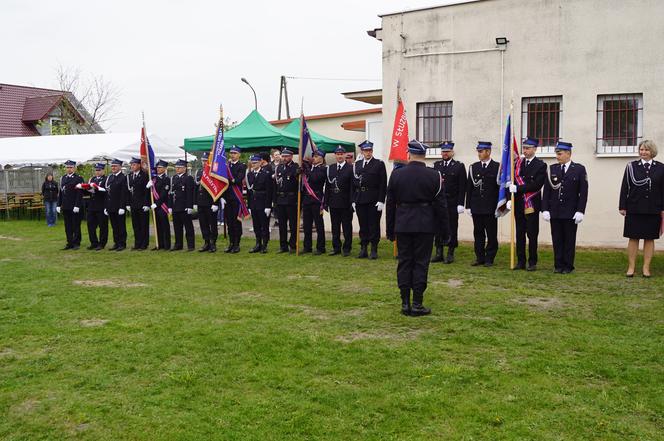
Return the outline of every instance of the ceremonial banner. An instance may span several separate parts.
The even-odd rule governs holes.
[[[143,126],[141,132],[141,140],[139,153],[140,155],[142,169],[148,174],[153,185],[150,189],[153,203],[158,204],[163,211],[168,214],[168,210],[167,201],[161,201],[154,185],[156,181],[157,175],[155,164],[155,155],[146,133],[145,126]]]
[[[504,140],[502,148],[502,153],[499,173],[497,177],[497,182],[500,187],[497,205],[495,212],[496,217],[500,217],[510,212],[507,206],[507,203],[511,198],[508,186],[512,181],[512,158],[511,153],[517,158],[519,157],[516,141],[514,138],[511,146],[512,152],[510,152],[511,122],[511,115],[508,116]]]
[[[223,128],[223,118],[220,118],[215,136],[214,142],[207,160],[204,166],[200,183],[208,192],[214,201],[216,202],[226,190],[229,184],[229,174],[225,154],[225,150]]]
[[[389,160],[406,163],[407,162],[408,142],[409,142],[408,125],[407,119],[403,103],[398,95],[398,102],[393,131],[389,156]]]

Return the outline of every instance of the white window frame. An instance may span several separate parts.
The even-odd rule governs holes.
[[[528,105],[540,102],[555,102],[559,103],[558,132],[558,140],[563,139],[563,130],[564,126],[563,121],[564,107],[563,109],[564,100],[562,95],[552,95],[550,96],[541,96],[523,97],[521,106],[521,136],[522,142],[525,140],[528,133],[528,118],[529,114],[528,109]],[[549,157],[555,157],[555,145],[540,145],[538,148],[538,156]]]
[[[597,156],[611,157],[630,156],[638,156],[638,144],[643,138],[643,118],[644,106],[643,93],[623,93],[619,94],[606,94],[597,96],[596,127],[596,152]],[[617,146],[603,145],[604,135],[604,103],[607,101],[613,101],[620,99],[637,99],[637,118],[636,141],[635,145],[623,145]]]

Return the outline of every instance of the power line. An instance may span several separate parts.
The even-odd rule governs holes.
[[[379,82],[383,80],[379,79],[356,78],[334,78],[312,77],[304,77],[286,76],[287,79],[307,80],[311,80],[334,81],[358,81],[375,82]]]

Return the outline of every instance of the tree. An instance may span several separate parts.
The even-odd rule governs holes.
[[[93,129],[97,128],[101,129],[101,125],[113,119],[116,114],[116,108],[121,94],[119,89],[110,81],[105,79],[102,75],[86,75],[80,68],[66,67],[62,65],[58,65],[56,69],[56,79],[59,89],[65,92],[69,92],[68,97],[76,109],[87,117],[89,117],[89,122]]]

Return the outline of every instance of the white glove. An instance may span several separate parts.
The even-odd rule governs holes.
[[[125,210],[121,208],[118,211],[118,215],[123,215],[125,214]]]
[[[108,216],[108,212],[107,209],[104,209],[103,212],[105,216]]]
[[[465,210],[463,205],[457,205],[457,212],[458,214],[462,214]]]
[[[126,207],[126,211],[129,212],[131,212],[131,206],[127,205]]]
[[[465,210],[465,211],[468,216],[472,217],[472,213],[470,208],[468,209]]]
[[[197,205],[193,205],[193,210],[198,211],[198,206]]]
[[[95,187],[93,186],[91,186],[87,191],[93,194],[95,193]]]
[[[149,211],[150,207],[148,206],[142,206],[142,210],[145,212]]]
[[[517,193],[517,186],[512,184],[510,186],[509,184],[509,189],[510,193]]]
[[[512,183],[511,181],[507,181],[504,185],[504,187],[509,189],[511,187]]]
[[[506,208],[509,212],[510,211],[512,206],[511,205],[511,201],[507,201],[506,204]]]
[[[265,214],[268,218],[269,217],[271,213],[271,209],[270,208],[265,208],[267,209],[264,209]]]
[[[146,183],[146,188],[148,188],[148,189],[152,187],[153,187],[153,183],[152,180],[149,180],[147,184]]]
[[[156,210],[157,205],[153,203],[153,204],[150,205],[150,209],[154,210],[155,208]]]
[[[219,208],[218,205],[212,205],[211,208],[212,212],[216,213],[217,212]]]
[[[170,214],[174,213],[173,212],[172,208],[168,208],[168,213]]]
[[[551,218],[550,212],[548,211],[543,211],[542,214],[542,218],[547,222],[549,222]]]
[[[352,206],[353,211],[356,211],[356,203],[354,202],[353,201]]]
[[[79,213],[80,209],[79,207],[73,207],[73,213]]]
[[[375,206],[377,207],[377,211],[382,212],[384,208],[384,203],[382,202],[377,202]]]
[[[82,189],[82,184],[80,183],[76,185],[75,188],[78,189]]]
[[[249,214],[251,217],[252,211],[251,209],[248,209]]]
[[[575,224],[579,224],[583,221],[584,217],[584,214],[580,212],[576,212],[573,217]]]
[[[225,207],[226,203],[225,199],[221,199],[221,208],[223,209]]]
[[[187,214],[190,215],[193,213],[193,209],[191,208],[187,208],[186,211]]]
[[[57,213],[60,214],[61,212],[61,208],[62,207],[58,206],[56,208]]]

